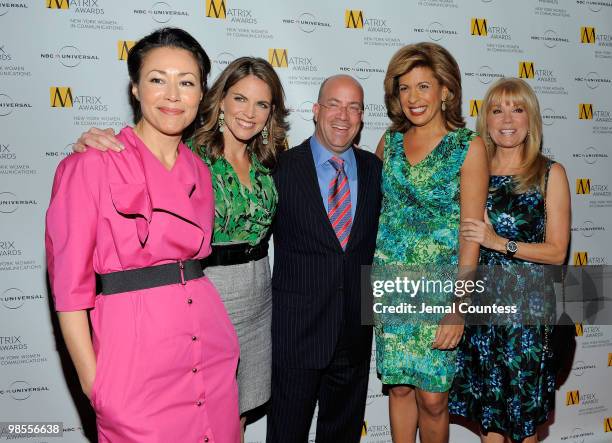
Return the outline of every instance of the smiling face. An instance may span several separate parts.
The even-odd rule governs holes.
[[[412,69],[398,78],[399,99],[404,114],[414,126],[421,127],[430,124],[444,124],[444,119],[441,109],[442,100],[446,100],[448,93],[448,89],[440,84],[430,68],[420,66]]]
[[[313,104],[313,112],[316,123],[315,132],[318,141],[326,148],[331,151],[339,154],[345,151],[351,146],[361,127],[363,110],[363,91],[358,82],[349,76],[337,76],[327,80],[321,91],[318,103]]]
[[[529,118],[524,106],[518,104],[508,100],[503,95],[498,103],[492,103],[487,114],[487,122],[488,132],[496,147],[501,148],[515,148],[523,145],[527,136],[529,125]]]
[[[254,137],[260,133],[268,121],[272,108],[272,99],[270,87],[261,79],[253,75],[248,75],[237,82],[231,87],[227,91],[221,103],[220,108],[224,113],[226,129],[223,134],[225,141],[236,141],[242,143],[247,143]]]
[[[138,83],[132,85],[132,92],[139,102],[143,118],[137,123],[165,135],[172,136],[180,135],[195,119],[203,94],[201,85],[200,70],[196,61],[191,53],[183,49],[171,47],[161,47],[150,50],[143,59]]]

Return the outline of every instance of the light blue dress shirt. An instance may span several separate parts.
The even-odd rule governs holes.
[[[351,215],[354,222],[356,210],[358,186],[357,165],[353,147],[351,147],[341,154],[337,154],[327,149],[317,140],[316,136],[313,135],[310,139],[310,144],[315,166],[319,186],[324,208],[327,213],[328,210],[329,184],[336,174],[336,170],[329,161],[330,157],[337,156],[344,160],[344,169],[348,179],[350,192],[351,204]]]

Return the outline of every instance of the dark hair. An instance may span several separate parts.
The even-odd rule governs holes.
[[[399,77],[418,67],[427,67],[433,72],[433,76],[437,79],[441,86],[446,86],[449,92],[446,102],[446,111],[442,112],[446,128],[450,130],[466,126],[461,109],[462,92],[461,87],[461,76],[458,64],[452,55],[443,47],[437,44],[428,42],[422,42],[401,47],[390,60],[384,82],[385,101],[388,115],[392,123],[391,130],[405,133],[412,125],[404,113],[399,98]]]
[[[265,59],[252,57],[241,57],[230,63],[223,71],[216,80],[202,102],[202,125],[195,133],[194,141],[200,155],[208,157],[213,163],[223,155],[224,146],[223,135],[219,130],[218,123],[221,102],[231,87],[247,76],[252,75],[265,82],[270,89],[272,100],[270,115],[268,121],[269,143],[265,146],[260,132],[249,142],[248,150],[254,154],[262,165],[271,169],[275,167],[278,154],[287,147],[286,134],[289,128],[289,124],[286,120],[289,113],[284,103],[285,96],[282,84],[274,68]]]
[[[205,95],[207,88],[207,78],[211,68],[211,63],[209,58],[205,51],[195,38],[185,31],[179,28],[166,27],[157,30],[139,40],[129,51],[127,61],[128,71],[131,83],[128,88],[129,99],[133,114],[134,123],[138,123],[142,119],[142,114],[139,102],[131,91],[132,85],[139,82],[142,64],[147,53],[154,49],[164,47],[169,47],[183,49],[191,53],[199,66],[202,90]],[[195,122],[184,132],[193,132]]]

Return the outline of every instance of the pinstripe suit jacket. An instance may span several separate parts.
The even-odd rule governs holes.
[[[360,282],[362,265],[370,265],[373,259],[381,200],[381,161],[370,152],[355,149],[358,183],[358,197],[351,196],[353,204],[358,204],[346,250],[342,250],[331,225],[321,197],[309,140],[281,154],[274,178],[280,196],[273,229],[274,247],[274,269],[272,281],[273,307],[272,334],[274,363],[298,368],[319,369],[325,367],[331,360],[341,334],[351,347],[351,356],[357,361],[370,358],[372,330],[370,326],[361,326]]]

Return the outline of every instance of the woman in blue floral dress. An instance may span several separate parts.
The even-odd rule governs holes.
[[[511,78],[497,81],[486,94],[477,123],[479,133],[483,134],[490,162],[491,176],[485,221],[466,219],[461,224],[461,237],[481,244],[481,264],[498,267],[493,295],[499,302],[516,304],[520,312],[510,322],[496,325],[492,322],[467,327],[457,357],[457,372],[451,392],[449,408],[451,413],[461,415],[479,423],[483,443],[503,443],[506,436],[516,442],[535,443],[537,426],[547,420],[548,413],[554,408],[555,378],[550,341],[552,327],[543,320],[540,324],[533,321],[555,301],[552,282],[544,277],[546,269],[542,264],[560,265],[564,262],[570,234],[570,192],[564,168],[541,155],[542,122],[536,96],[526,82]]]
[[[420,43],[401,48],[390,61],[385,80],[385,101],[392,124],[379,143],[377,154],[383,161],[383,199],[374,262],[375,270],[390,271],[394,267],[418,267],[430,265],[443,269],[459,266],[477,266],[480,245],[459,238],[459,222],[467,217],[482,219],[487,190],[488,174],[485,149],[482,140],[466,127],[461,112],[461,77],[456,61],[443,47],[432,43]],[[415,442],[417,425],[421,440],[434,443],[448,441],[449,426],[448,393],[455,371],[455,348],[462,336],[463,320],[455,313],[426,318],[416,315],[408,321],[396,322],[385,316],[375,318],[377,369],[384,384],[389,385],[389,409],[393,440],[398,443]],[[416,300],[433,304],[433,297],[439,298],[439,294],[420,294]]]

